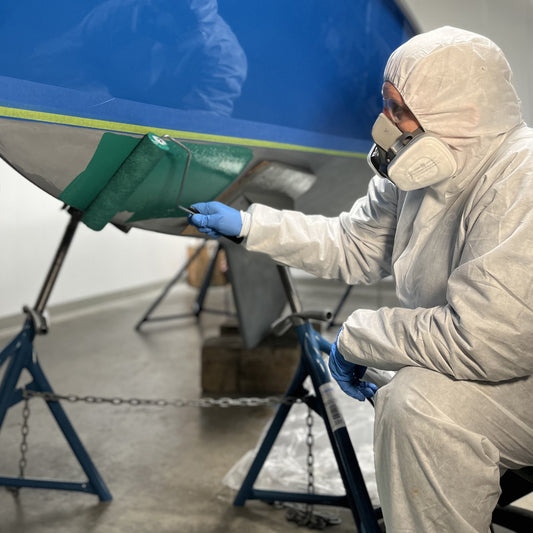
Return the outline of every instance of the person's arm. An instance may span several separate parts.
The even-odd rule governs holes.
[[[338,347],[346,359],[355,363],[388,370],[397,370],[405,366],[419,366],[440,372],[458,379],[498,381],[530,375],[533,371],[533,209],[533,197],[530,180],[522,179],[517,183],[499,184],[500,190],[492,189],[481,198],[468,217],[466,239],[459,265],[451,274],[448,281],[446,305],[432,308],[402,309],[357,310],[346,320],[338,340]]]
[[[349,213],[341,213],[338,217],[330,218],[319,215],[308,215],[293,211],[280,211],[258,204],[251,206],[249,228],[244,244],[248,250],[266,253],[275,260],[288,266],[295,267],[324,278],[342,279],[348,283],[372,283],[390,274],[390,263],[396,225],[397,190],[393,184],[383,178],[375,177],[370,182],[367,195],[356,202]]]

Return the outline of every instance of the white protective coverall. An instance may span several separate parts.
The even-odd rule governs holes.
[[[398,371],[390,383],[378,390],[376,399],[375,452],[378,487],[388,532],[487,532],[499,493],[499,478],[502,471],[533,464],[533,253],[533,131],[522,121],[519,101],[511,82],[511,70],[499,47],[482,36],[446,26],[414,37],[391,54],[384,75],[396,88],[425,131],[434,132],[451,147],[459,169],[454,176],[425,188],[403,193],[388,179],[376,176],[370,181],[367,196],[357,201],[351,210],[333,218],[276,210],[260,205],[251,205],[246,248],[266,253],[277,261],[326,278],[340,278],[351,284],[372,283],[392,273],[402,308],[358,309],[344,322],[337,346],[348,361],[381,369]]]

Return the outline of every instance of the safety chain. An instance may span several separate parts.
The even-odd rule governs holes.
[[[82,402],[90,404],[110,404],[116,406],[126,405],[130,406],[171,407],[179,408],[188,407],[211,408],[277,406],[281,404],[290,405],[306,402],[309,396],[301,397],[281,397],[277,396],[232,398],[228,397],[213,398],[185,399],[178,398],[173,400],[111,397],[105,397],[89,395],[83,396],[72,394],[61,394],[39,391],[23,388],[21,392],[24,400],[23,419],[21,430],[22,438],[20,446],[21,457],[19,461],[19,477],[23,479],[27,461],[26,457],[28,448],[27,439],[29,432],[29,417],[30,413],[29,400],[35,397],[41,397],[45,402],[66,401],[71,403]],[[300,509],[298,505],[286,505],[288,509],[286,515],[287,520],[296,522],[300,526],[304,526],[310,529],[323,529],[329,525],[336,525],[341,522],[340,518],[331,513],[321,512],[315,512],[313,504],[306,504],[304,509]],[[313,450],[314,438],[312,430],[314,421],[312,409],[308,404],[308,411],[306,419],[307,431],[306,443],[308,450],[307,456],[308,494],[314,494],[314,459]],[[13,492],[18,493],[18,487]]]
[[[310,503],[306,503],[304,509],[290,508],[286,513],[286,520],[296,522],[299,527],[307,527],[310,529],[322,529],[325,527],[314,513],[314,505]],[[307,455],[306,459],[307,467],[307,493],[310,495],[314,494],[314,463],[313,448],[314,438],[312,430],[314,422],[312,408],[308,405],[306,420],[307,430],[306,442],[307,448]]]
[[[341,519],[336,515],[326,512],[317,512],[312,503],[307,503],[303,508],[300,506],[290,506],[286,513],[286,520],[296,522],[298,526],[312,529],[321,530],[330,525],[337,525],[341,523]],[[314,422],[313,411],[309,405],[306,419],[307,431],[306,443],[308,451],[307,454],[307,493],[312,496],[315,492],[314,479],[314,462],[313,447],[314,443],[313,426]]]
[[[25,470],[27,465],[27,456],[28,446],[27,439],[29,432],[29,417],[30,415],[29,398],[23,395],[24,399],[23,411],[22,409],[21,442],[19,448],[20,452],[19,467],[19,479],[24,479]],[[6,487],[8,491],[12,492],[14,496],[18,497],[20,489],[20,487]]]
[[[314,419],[312,410],[310,406],[308,406],[308,412],[306,420],[307,427],[308,431],[307,435],[306,442],[308,449],[307,461],[308,481],[308,494],[314,494],[315,491],[314,486],[314,467],[313,444],[314,444],[313,427]],[[311,509],[312,512],[312,506]]]
[[[29,417],[30,415],[29,398],[25,398],[22,413],[23,420],[21,428],[21,433],[22,437],[21,439],[20,448],[21,456],[19,462],[19,478],[23,479],[24,477],[25,469],[27,465],[27,460],[26,456],[28,449],[27,439],[29,432]]]
[[[314,421],[312,409],[309,405],[306,419],[307,431],[306,443],[308,451],[307,454],[307,493],[312,496],[315,492],[314,485],[314,465],[313,446],[314,442],[313,429],[313,425]],[[303,525],[308,526],[316,521],[313,511],[314,507],[311,503],[306,504],[305,515],[303,518],[303,523],[298,525]]]
[[[65,400],[72,403],[78,402],[82,402],[90,404],[111,404],[117,406],[123,405],[136,406],[173,407],[179,408],[184,407],[198,407],[202,408],[217,407],[225,408],[232,407],[248,407],[275,406],[281,404],[291,405],[303,402],[305,399],[298,397],[280,397],[276,396],[260,397],[248,397],[238,398],[222,397],[218,398],[180,399],[169,400],[165,399],[153,399],[131,398],[127,399],[118,397],[103,397],[90,395],[84,396],[73,394],[64,395],[55,393],[38,391],[24,388],[22,391],[22,396],[25,400],[35,397],[40,397],[48,402]]]
[[[192,400],[178,399],[173,400],[161,399],[150,399],[132,398],[126,399],[118,397],[82,396],[71,394],[65,395],[39,391],[23,388],[21,392],[24,403],[22,414],[23,418],[21,430],[22,437],[20,447],[21,456],[19,462],[19,478],[23,480],[27,461],[27,453],[28,449],[27,438],[29,431],[29,417],[30,413],[29,400],[34,397],[39,397],[47,402],[51,402],[64,400],[72,403],[77,402],[84,402],[90,404],[110,404],[115,406],[126,405],[132,406],[177,407],[198,407],[203,408],[218,407],[222,408],[237,407],[248,407],[275,406],[281,404],[291,405],[303,402],[306,398],[294,397],[284,397],[270,396],[261,398],[257,397],[232,398],[228,397],[191,399]],[[19,487],[14,487],[11,491],[17,496]]]

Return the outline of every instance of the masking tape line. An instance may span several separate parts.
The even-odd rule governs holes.
[[[340,150],[324,149],[292,144],[258,140],[254,139],[233,137],[210,134],[204,134],[187,131],[173,130],[116,122],[65,115],[0,106],[0,116],[8,118],[74,126],[92,129],[96,129],[135,134],[144,134],[151,132],[161,136],[166,135],[192,141],[201,141],[221,143],[287,150],[293,150],[355,158],[366,158],[366,154]]]

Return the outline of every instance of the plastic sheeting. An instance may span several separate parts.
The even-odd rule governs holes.
[[[272,448],[254,485],[255,489],[300,492],[307,492],[307,427],[306,423],[307,405],[296,404],[292,408]],[[363,403],[346,396],[334,382],[337,389],[338,404],[343,413],[347,427],[369,494],[374,505],[379,506],[374,467],[373,436],[374,409],[368,401]],[[324,423],[315,413],[313,426],[314,446],[313,444],[315,493],[334,495],[344,495],[345,491],[337,466]],[[270,423],[265,428],[256,448],[247,452],[229,471],[222,482],[231,489],[238,490],[256,454]],[[312,389],[310,383],[306,387]]]

